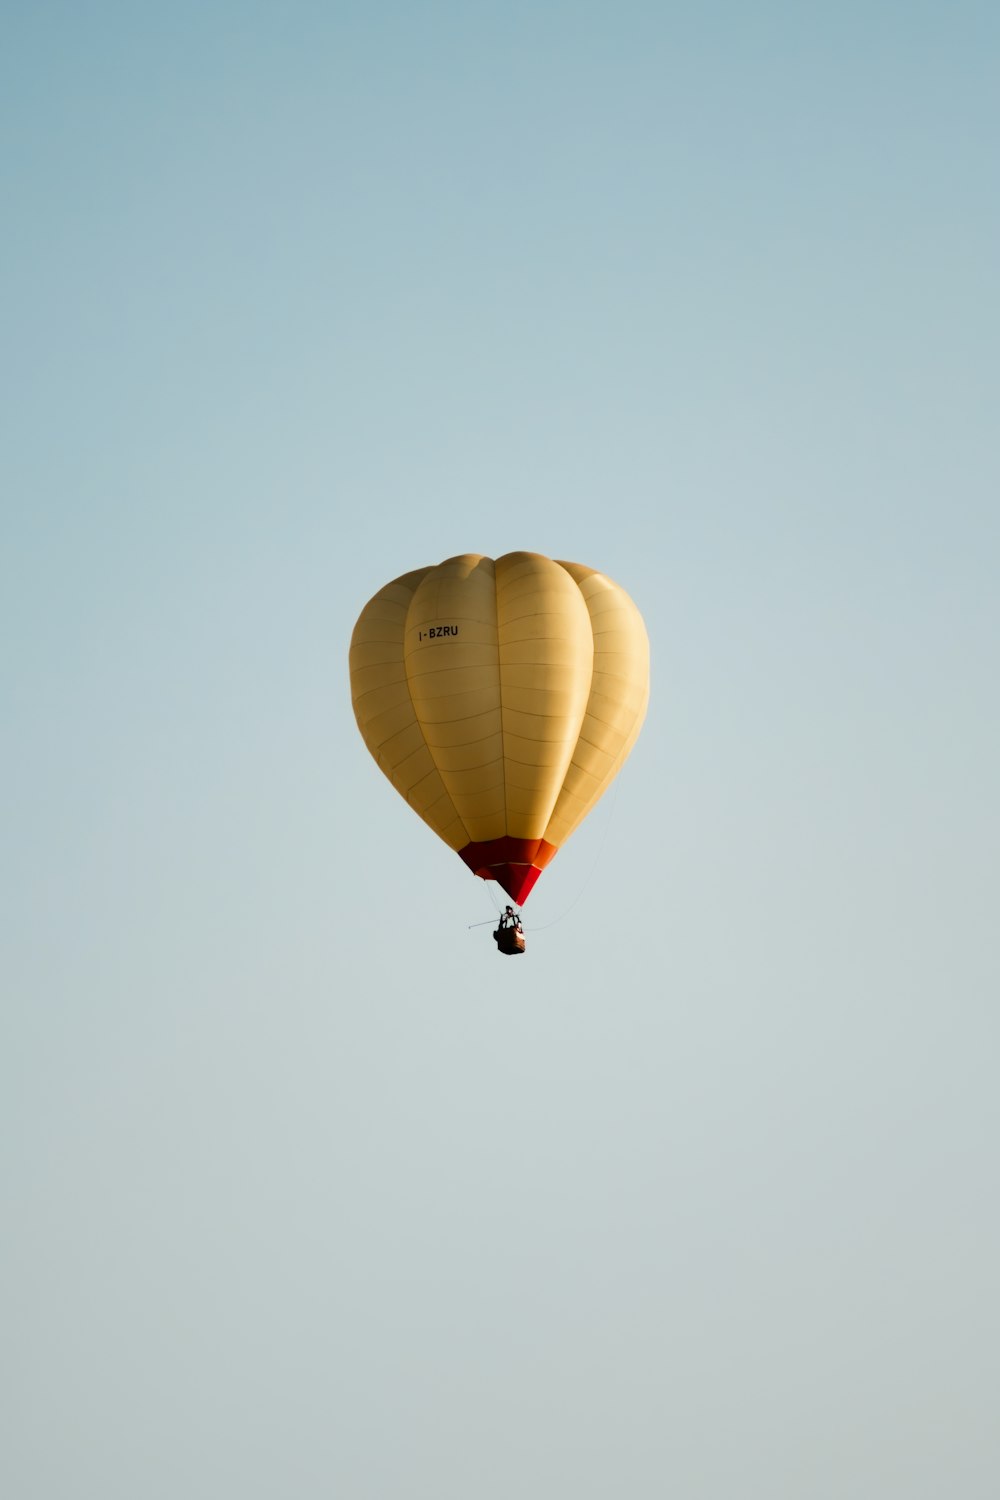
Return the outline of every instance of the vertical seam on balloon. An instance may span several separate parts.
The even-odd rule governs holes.
[[[548,815],[542,837],[547,840],[552,830],[552,822],[563,796],[567,778],[574,763],[576,753],[588,715],[590,702],[593,691],[596,655],[596,635],[593,612],[591,608],[590,598],[584,593],[581,581],[577,579],[564,561],[554,560],[563,570],[577,589],[586,610],[591,636],[591,663],[590,678],[574,746],[569,762],[565,768],[562,783],[557,791]],[[593,570],[589,570],[587,576],[592,576]]]
[[[507,737],[504,680],[500,638],[501,631],[499,593],[499,566],[504,560],[503,556],[494,561],[494,603],[496,635],[497,668],[500,703],[501,737],[501,754],[503,765],[503,829],[509,833],[507,786],[507,764],[506,749]]]
[[[413,589],[407,607],[402,636],[402,653],[404,673],[415,722],[420,732],[421,739],[429,757],[434,771],[438,777],[456,819],[463,828],[467,842],[470,837],[469,828],[457,805],[437,765],[433,751],[428,742],[424,727],[417,712],[413,697],[410,675],[408,670],[406,644],[408,632],[410,628],[410,615],[420,584]],[[421,584],[435,573],[442,564],[438,564],[428,570],[420,582]],[[406,801],[412,807],[407,796]]]

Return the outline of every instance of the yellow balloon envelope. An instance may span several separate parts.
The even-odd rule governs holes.
[[[353,707],[364,742],[384,773],[419,816],[482,878],[496,880],[517,904],[525,900],[539,875],[614,779],[639,734],[649,696],[649,644],[641,615],[626,592],[597,570],[527,552],[512,552],[495,560],[471,553],[405,574],[383,587],[362,610],[351,639],[350,670]]]

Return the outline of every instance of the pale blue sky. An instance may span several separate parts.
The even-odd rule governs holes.
[[[0,1490],[19,1499],[660,1500],[993,1500],[1000,1488],[997,940],[1000,303],[1000,15],[994,5],[670,6],[625,4],[5,5],[0,53],[3,844],[0,1099],[4,1234]],[[603,567],[644,610],[653,646],[654,694],[647,727],[618,787],[542,878],[526,907],[529,953],[509,966],[489,939],[490,895],[401,803],[367,757],[349,711],[346,646],[360,607],[391,576],[456,553],[517,547]]]

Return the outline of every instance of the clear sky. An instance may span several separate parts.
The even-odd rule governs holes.
[[[995,4],[338,3],[6,4],[0,53],[2,880],[0,1491],[18,1500],[563,1500],[993,1500],[1000,1491],[1000,1123],[997,922],[1000,411],[1000,13]],[[527,903],[528,954],[510,966],[489,938],[490,893],[405,807],[365,753],[350,712],[346,648],[357,612],[390,577],[454,554],[526,548],[604,569],[645,613],[654,653],[651,715],[618,786],[561,852]]]

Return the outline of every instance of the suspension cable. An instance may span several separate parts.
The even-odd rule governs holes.
[[[589,871],[575,898],[562,913],[551,921],[530,929],[533,934],[552,928],[563,920],[572,912],[582,899],[592,880],[602,859],[616,806],[620,778],[620,774],[615,779],[610,790],[610,803],[599,846]]]

